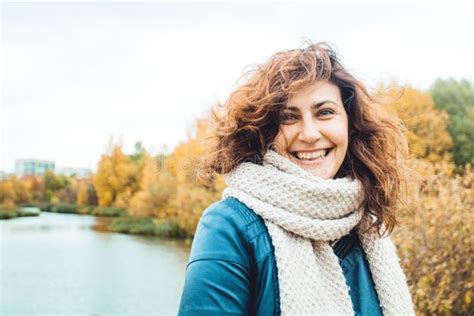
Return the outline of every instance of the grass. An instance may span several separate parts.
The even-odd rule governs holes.
[[[186,233],[180,228],[176,221],[170,220],[162,220],[149,217],[119,217],[121,218],[114,219],[109,226],[109,230],[113,232],[125,233],[130,234],[138,234],[142,235],[166,237],[182,238],[186,237]]]
[[[14,208],[0,208],[0,220],[13,219],[13,218],[29,216],[37,216],[40,214],[37,212],[26,211],[16,207]]]
[[[99,216],[116,217],[124,216],[128,215],[126,209],[110,207],[95,207],[93,208],[92,208],[89,214],[92,215]]]
[[[26,204],[22,204],[21,206],[26,207],[38,207],[43,212],[65,213],[67,214],[90,215],[99,216],[116,217],[128,215],[127,214],[126,210],[121,208],[106,207],[102,207],[90,205],[80,205],[65,203],[54,204],[48,203],[30,203]]]

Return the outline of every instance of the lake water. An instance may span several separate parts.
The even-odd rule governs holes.
[[[109,219],[84,215],[41,213],[40,217],[25,217],[0,222],[0,315],[29,315],[33,314],[54,315],[176,315],[184,279],[185,270],[190,248],[183,241],[149,237],[100,232],[92,228],[96,226],[103,226]]]

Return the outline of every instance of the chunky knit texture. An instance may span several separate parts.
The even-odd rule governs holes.
[[[230,196],[235,197],[263,218],[274,246],[277,265],[282,315],[353,315],[353,308],[345,278],[337,258],[329,242],[347,235],[355,226],[367,258],[381,307],[384,315],[414,315],[413,307],[405,278],[395,248],[389,237],[380,238],[374,233],[360,234],[359,223],[363,212],[358,207],[363,198],[362,186],[359,181],[345,178],[325,180],[312,175],[289,160],[270,149],[265,155],[263,165],[251,163],[243,163],[226,175],[227,188],[222,192],[224,197]]]

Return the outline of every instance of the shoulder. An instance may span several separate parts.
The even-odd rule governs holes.
[[[228,197],[212,204],[205,210],[198,224],[195,236],[193,241],[189,263],[193,262],[197,260],[207,260],[211,259],[218,260],[231,261],[248,267],[251,264],[249,255],[251,251],[250,242],[254,235],[255,227],[264,226],[260,218],[251,209],[241,202],[234,198]]]
[[[228,197],[212,204],[204,211],[200,221],[200,223],[211,221],[215,223],[218,223],[232,226],[239,230],[245,229],[246,226],[258,220],[258,215],[252,211],[249,207],[235,198],[231,197]]]
[[[180,315],[213,314],[220,315],[275,314],[279,309],[279,302],[276,264],[270,239],[264,221],[251,209],[237,199],[228,197],[209,206],[204,212],[199,222],[193,242],[186,274],[186,279],[180,306]]]

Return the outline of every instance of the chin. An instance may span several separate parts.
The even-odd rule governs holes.
[[[314,176],[317,177],[324,179],[332,179],[334,176],[331,174],[326,172],[322,172],[311,170],[306,170]]]

